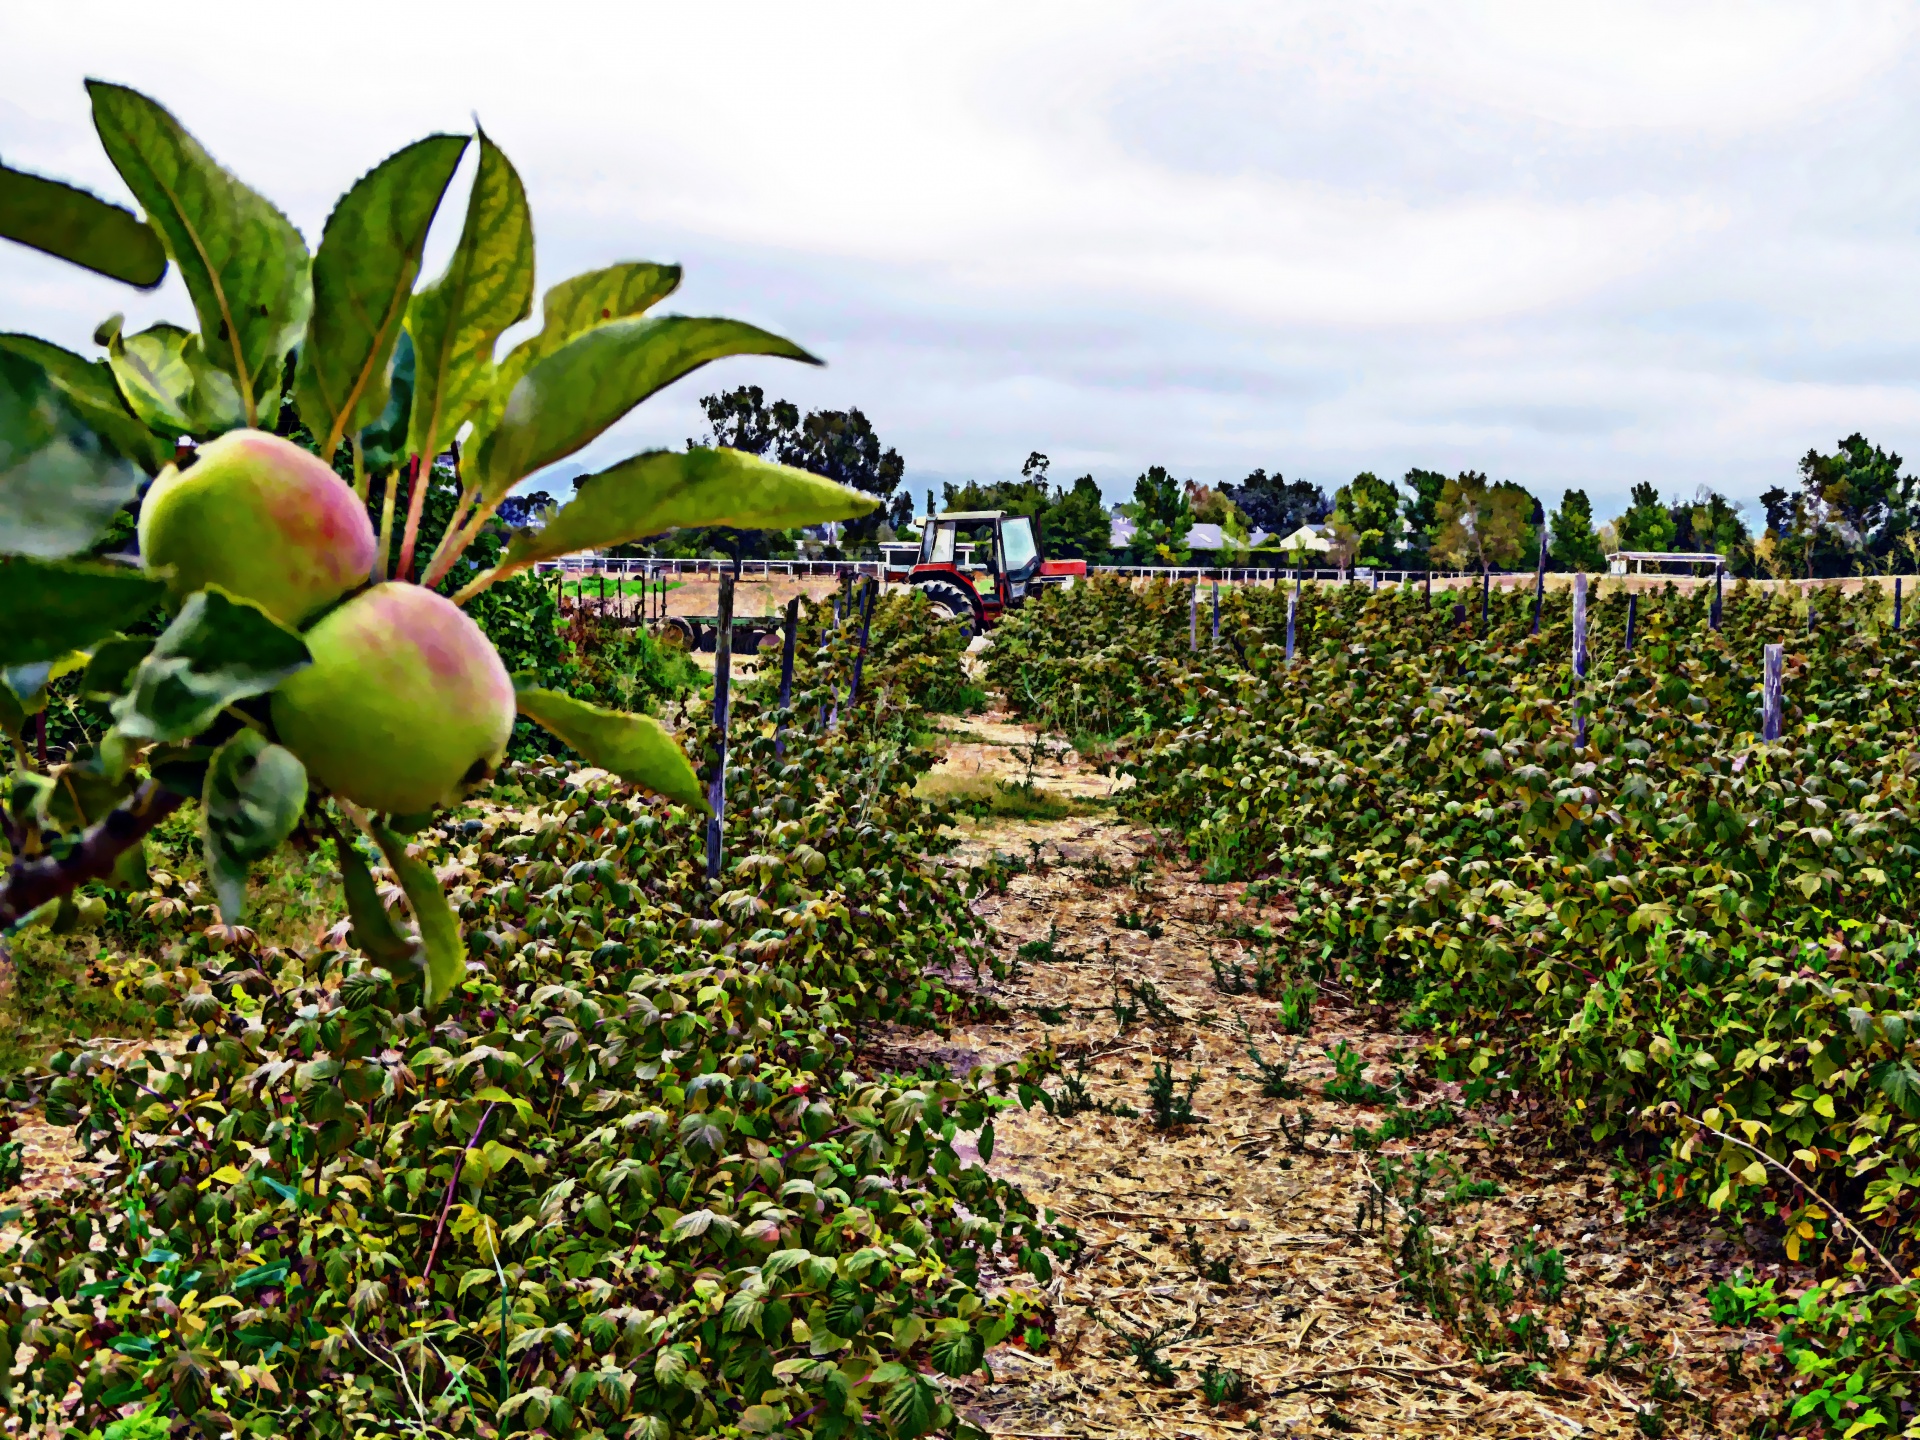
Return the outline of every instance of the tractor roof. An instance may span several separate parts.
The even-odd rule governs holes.
[[[936,517],[937,521],[989,521],[1007,518],[1011,512],[1000,510],[983,510],[985,511],[947,512]]]

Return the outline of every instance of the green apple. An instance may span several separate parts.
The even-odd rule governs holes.
[[[386,582],[361,593],[320,619],[304,636],[314,662],[284,682],[273,694],[271,713],[280,741],[304,762],[311,777],[337,794],[380,813],[418,814],[455,801],[468,786],[490,775],[504,755],[516,711],[513,683],[490,641],[470,617],[435,591],[405,582]]]
[[[317,457],[275,434],[237,429],[202,446],[187,469],[166,468],[149,489],[139,512],[138,537],[144,567],[166,579],[177,600],[211,583],[258,604],[283,623],[296,626],[368,579],[374,558],[375,535],[364,505],[351,488]]]

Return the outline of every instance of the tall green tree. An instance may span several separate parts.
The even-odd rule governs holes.
[[[842,411],[814,411],[801,422],[800,434],[782,457],[784,463],[832,480],[882,500],[884,505],[870,514],[844,524],[841,533],[843,545],[856,547],[874,544],[883,520],[901,528],[911,520],[911,499],[901,486],[905,464],[896,449],[884,446],[865,415],[857,407]]]
[[[1400,494],[1394,486],[1370,472],[1361,472],[1351,483],[1336,490],[1332,520],[1341,547],[1356,563],[1381,566],[1391,565],[1397,557],[1401,533]]]
[[[1155,465],[1137,477],[1133,500],[1129,508],[1136,530],[1131,547],[1140,564],[1184,565],[1191,555],[1186,542],[1194,520],[1181,483],[1173,478],[1164,467]]]
[[[1020,478],[983,483],[973,480],[959,486],[948,483],[943,486],[943,510],[1000,510],[1033,518],[1038,526],[1045,553],[1049,558],[1082,558],[1099,564],[1110,557],[1112,522],[1097,484],[1091,475],[1080,476],[1068,490],[1047,485],[1050,462],[1042,452],[1032,452],[1023,466]]]
[[[799,437],[801,417],[798,407],[784,399],[768,403],[760,385],[743,385],[733,390],[703,397],[699,403],[708,420],[709,434],[705,443],[776,458]],[[688,443],[690,449],[697,443],[690,439]]]
[[[1550,561],[1557,570],[1596,573],[1604,567],[1605,559],[1594,528],[1591,503],[1584,490],[1570,489],[1564,493],[1561,503],[1551,518]]]
[[[1449,478],[1445,474],[1411,467],[1402,481],[1407,493],[1403,497],[1403,527],[1405,560],[1409,568],[1424,569],[1430,567],[1433,542],[1439,530],[1437,506]]]
[[[1677,502],[1668,506],[1675,523],[1674,548],[1684,551],[1719,553],[1738,564],[1744,561],[1753,540],[1739,513],[1740,506],[1723,495],[1703,486],[1692,502]]]
[[[1098,485],[1089,473],[1075,480],[1070,490],[1056,491],[1055,500],[1041,519],[1046,554],[1056,558],[1081,558],[1093,563],[1105,562],[1110,556],[1112,520]]]
[[[1881,568],[1897,556],[1911,554],[1919,481],[1902,474],[1903,460],[1856,433],[1841,441],[1831,456],[1810,449],[1800,462],[1800,483],[1793,493],[1774,486],[1760,497],[1767,514],[1768,541],[1775,552],[1791,559],[1791,567],[1807,576],[1857,573]]]
[[[1614,522],[1620,548],[1628,551],[1667,552],[1672,550],[1678,528],[1668,506],[1661,502],[1657,488],[1651,482],[1639,482],[1631,488],[1629,509]]]
[[[883,500],[884,507],[841,527],[842,543],[856,548],[874,543],[883,520],[898,529],[911,521],[912,502],[902,485],[905,465],[896,449],[884,446],[866,416],[858,409],[813,411],[802,417],[797,406],[781,399],[768,402],[759,386],[741,386],[734,390],[704,397],[699,401],[708,421],[710,434],[704,442],[688,441],[689,450],[699,443],[747,451],[833,480]]]
[[[1483,472],[1466,471],[1446,482],[1436,503],[1437,535],[1432,549],[1454,568],[1489,571],[1532,568],[1537,542],[1535,515],[1539,502],[1515,482],[1490,483]]]
[[[1239,485],[1223,484],[1219,492],[1245,516],[1250,526],[1278,538],[1292,534],[1304,525],[1322,523],[1331,513],[1333,504],[1317,485],[1299,480],[1289,482],[1277,471],[1270,477],[1263,468],[1254,470]]]

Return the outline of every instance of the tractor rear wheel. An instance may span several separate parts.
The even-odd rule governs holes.
[[[917,588],[925,597],[937,615],[942,614],[963,628],[964,635],[970,641],[978,629],[972,599],[962,587],[950,581],[936,579],[920,583]]]

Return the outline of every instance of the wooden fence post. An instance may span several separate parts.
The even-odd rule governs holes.
[[[1624,646],[1624,654],[1631,656],[1633,649],[1637,611],[1637,594],[1630,592],[1628,596]]]
[[[1764,649],[1763,698],[1763,739],[1769,742],[1780,740],[1783,726],[1783,645],[1767,644]]]
[[[778,705],[781,715],[776,727],[776,757],[784,757],[784,732],[786,721],[785,713],[790,706],[797,635],[800,598],[796,595],[788,602],[784,625],[781,678],[778,696]]]
[[[1423,588],[1424,602],[1427,608],[1431,609],[1431,570],[1423,572]]]
[[[716,636],[713,717],[715,729],[715,768],[709,783],[709,804],[711,812],[707,830],[707,879],[716,880],[721,872],[728,750],[727,735],[734,593],[734,576],[730,569],[721,574],[718,603],[718,631]]]
[[[1723,570],[1716,567],[1715,580],[1715,594],[1710,606],[1709,625],[1710,629],[1717,632],[1722,629],[1723,605],[1722,582]]]
[[[1289,594],[1288,600],[1285,648],[1285,658],[1288,665],[1294,663],[1296,644],[1296,617],[1299,594],[1297,590]]]
[[[1489,632],[1489,602],[1491,582],[1490,577],[1490,571],[1483,569],[1483,581],[1481,602],[1480,627],[1481,638],[1486,638]]]

